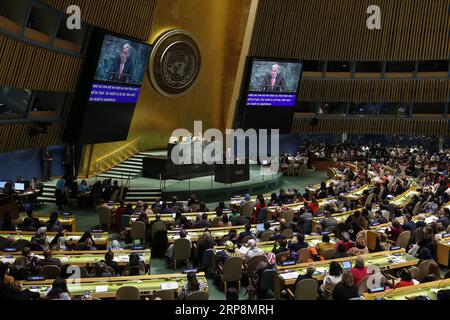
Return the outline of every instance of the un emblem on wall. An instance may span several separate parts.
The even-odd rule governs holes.
[[[192,87],[196,80],[200,71],[201,61],[200,51],[195,41],[192,36],[185,32],[180,30],[173,30],[166,33],[159,38],[153,49],[150,59],[149,70],[149,74],[152,84],[157,91],[163,95],[168,96],[176,96],[184,93]]]

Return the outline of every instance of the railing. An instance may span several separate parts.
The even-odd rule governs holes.
[[[134,155],[141,151],[141,146],[142,138],[137,139],[132,141],[123,146],[116,150],[96,160],[94,166],[94,175],[96,175],[110,169],[115,166]]]

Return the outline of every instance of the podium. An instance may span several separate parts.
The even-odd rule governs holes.
[[[238,182],[247,181],[250,179],[250,173],[249,164],[247,160],[245,164],[239,164],[235,163],[231,164],[215,164],[215,182],[226,183],[234,183]]]

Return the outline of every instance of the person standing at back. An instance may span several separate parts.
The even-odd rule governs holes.
[[[66,181],[64,177],[62,177],[57,181],[55,189],[56,204],[58,208],[58,210],[63,210],[63,207],[65,203],[65,193]]]
[[[51,180],[51,169],[52,159],[49,151],[48,148],[44,148],[43,150],[42,157],[42,180],[45,182]]]

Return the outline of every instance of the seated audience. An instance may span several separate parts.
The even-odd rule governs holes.
[[[217,252],[217,258],[219,262],[223,264],[229,257],[234,256],[240,256],[240,254],[238,250],[236,250],[235,245],[232,241],[226,241],[225,246],[225,250],[220,250],[222,251]]]
[[[335,244],[330,243],[330,238],[328,234],[324,234],[322,237],[322,242],[319,242],[316,246],[316,247],[318,254],[322,255],[325,251],[333,249],[337,249],[336,248]]]
[[[363,258],[359,256],[357,256],[355,260],[355,265],[350,271],[353,276],[355,285],[358,286],[362,279],[368,275],[368,269],[365,265],[365,262]]]
[[[26,230],[36,230],[40,228],[41,226],[41,224],[39,218],[33,216],[33,211],[31,208],[26,211],[27,215],[28,216],[24,219],[23,226]]]
[[[64,229],[61,223],[59,222],[58,217],[58,212],[52,212],[50,216],[50,220],[48,221],[47,222],[47,230],[51,232],[60,232]]]
[[[46,298],[48,300],[71,300],[71,297],[68,290],[66,280],[61,278],[56,278],[53,282],[52,286],[49,292],[47,293]]]
[[[250,239],[247,243],[247,247],[249,248],[245,255],[244,260],[246,263],[253,257],[259,255],[264,255],[264,251],[256,246],[258,245],[254,239]]]
[[[306,274],[302,275],[299,275],[296,280],[295,285],[302,280],[307,279],[314,279],[313,276],[316,271],[316,268],[312,265],[311,265],[307,267]]]
[[[333,260],[330,264],[328,274],[324,277],[322,285],[320,287],[320,291],[321,295],[324,300],[331,300],[333,291],[337,283],[338,284],[342,279],[342,274],[343,270],[339,263]]]
[[[351,239],[350,241],[350,236],[348,232],[343,232],[342,235],[342,240],[338,241],[336,244],[336,246],[337,250],[340,244],[344,245],[346,253],[352,246],[353,248],[354,244],[354,243]]]
[[[290,248],[291,251],[296,252],[301,249],[306,248],[308,248],[308,244],[309,243],[305,242],[305,238],[304,234],[300,233],[298,233],[296,237],[297,241],[296,243],[291,243]]]
[[[50,265],[54,265],[60,267],[62,267],[62,264],[59,258],[54,258],[51,250],[45,250],[43,254],[44,258],[44,259],[39,260],[38,263],[41,266]]]
[[[352,256],[356,256],[366,254],[370,253],[369,252],[368,248],[367,248],[365,239],[361,237],[362,238],[357,239],[356,241],[356,245],[348,250],[347,253]]]
[[[400,281],[395,284],[395,288],[405,287],[406,286],[410,286],[414,285],[414,282],[412,281],[412,277],[410,272],[405,268],[403,268],[400,272]]]
[[[347,300],[358,297],[359,296],[358,289],[354,282],[354,278],[351,272],[347,270],[343,270],[341,278],[341,281],[336,284],[332,292],[332,296],[333,300],[341,301],[343,300]]]
[[[336,252],[333,256],[333,257],[331,258],[336,259],[347,257],[349,256],[349,254],[346,250],[346,246],[342,243],[337,246]]]
[[[47,234],[46,236],[47,228],[45,227],[40,227],[36,232],[34,236],[31,239],[31,243],[42,246],[43,249],[49,249],[49,243],[47,239]]]
[[[207,287],[207,283],[202,281],[198,281],[196,273],[188,273],[187,276],[187,282],[181,290],[181,291],[178,296],[179,300],[185,300],[188,295],[199,291],[205,291]]]
[[[121,269],[116,261],[114,261],[114,254],[111,250],[105,253],[105,260],[106,266],[107,266],[113,269],[116,276],[121,274]]]

